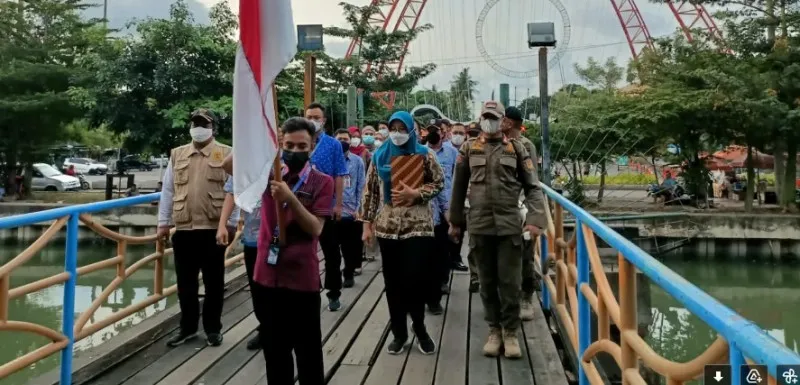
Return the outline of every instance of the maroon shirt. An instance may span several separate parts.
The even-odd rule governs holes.
[[[280,249],[276,266],[265,263],[269,254],[269,247],[277,221],[277,215],[275,202],[268,189],[262,196],[261,215],[261,224],[258,241],[258,251],[254,275],[254,280],[265,287],[277,287],[306,292],[320,292],[318,248],[318,237],[306,233],[299,225],[291,208],[283,208],[286,222],[286,246]],[[306,181],[295,194],[306,209],[312,214],[318,217],[327,217],[331,215],[334,187],[333,178],[311,168]],[[299,175],[287,175],[286,183],[292,188],[299,179]]]

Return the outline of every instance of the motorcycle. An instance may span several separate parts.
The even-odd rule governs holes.
[[[91,186],[89,182],[87,181],[82,173],[77,173],[76,176],[79,179],[81,188],[83,190],[87,190],[91,189]]]

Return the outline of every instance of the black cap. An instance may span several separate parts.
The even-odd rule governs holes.
[[[517,107],[512,106],[505,109],[505,117],[510,119],[516,121],[520,122],[523,121],[522,113],[521,112]]]
[[[195,120],[197,118],[202,118],[214,124],[218,123],[218,119],[215,113],[209,109],[202,108],[196,110],[192,112],[191,116],[191,120]]]

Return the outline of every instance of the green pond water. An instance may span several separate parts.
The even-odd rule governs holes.
[[[800,351],[800,272],[800,265],[772,265],[716,260],[678,260],[674,258],[664,262],[688,280],[763,328],[769,335],[795,351]],[[711,329],[656,286],[651,285],[652,318],[648,340],[656,351],[669,358],[678,361],[687,361],[701,353],[717,337]],[[10,319],[36,323],[61,331],[63,286],[59,285],[13,300],[10,304]],[[145,267],[124,282],[95,314],[97,320],[145,298],[153,293],[153,267]],[[53,244],[12,274],[11,287],[16,287],[63,271],[64,244]],[[76,351],[84,351],[108,341],[124,330],[136,325],[146,318],[176,304],[177,296],[171,296],[75,344]],[[31,334],[0,332],[0,365],[48,343],[46,339]],[[76,315],[88,308],[114,276],[115,269],[108,269],[78,278]],[[60,354],[55,354],[26,369],[0,381],[0,385],[19,385],[58,366]],[[109,243],[83,244],[79,245],[79,266],[85,265],[111,257],[116,253],[116,245]],[[0,245],[0,266],[24,250],[24,245]],[[153,252],[152,246],[129,247],[127,264]],[[171,259],[166,260],[165,285],[174,284],[175,277]]]

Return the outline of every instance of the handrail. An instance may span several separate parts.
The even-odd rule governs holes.
[[[640,360],[653,371],[667,378],[668,385],[680,384],[701,376],[704,365],[718,363],[727,359],[731,366],[732,383],[741,383],[740,364],[753,363],[767,366],[771,385],[778,378],[777,365],[800,365],[800,357],[764,332],[761,328],[721,303],[667,267],[605,224],[548,186],[542,184],[545,195],[554,205],[554,216],[547,210],[548,221],[554,224],[555,230],[550,226],[541,237],[535,255],[544,273],[554,258],[555,275],[543,274],[542,284],[543,306],[558,318],[564,326],[567,340],[579,357],[579,385],[601,385],[603,381],[591,359],[599,352],[609,353],[620,367],[624,384],[644,383],[638,369]],[[660,356],[648,346],[637,330],[636,273],[637,269],[718,333],[718,339],[699,356],[687,363],[678,363]],[[619,253],[619,301],[614,295],[604,271],[595,240],[596,235]],[[564,209],[575,218],[574,234],[569,240],[564,240]],[[591,341],[591,310],[597,314],[598,341]],[[609,328],[611,321],[620,329],[620,345],[610,340]],[[592,289],[589,281],[594,276],[597,290]]]
[[[89,214],[160,200],[160,192],[139,196],[86,204],[74,205],[13,216],[0,218],[0,229],[19,227],[46,222],[53,222],[42,234],[23,251],[0,267],[0,331],[11,331],[31,333],[46,337],[52,342],[0,366],[0,380],[57,352],[61,350],[60,385],[71,385],[73,349],[74,343],[177,292],[177,286],[164,287],[164,257],[172,254],[172,249],[166,249],[162,241],[154,234],[142,236],[128,236],[112,230],[95,221]],[[62,331],[58,332],[47,327],[29,322],[9,320],[9,300],[64,283]],[[63,272],[14,288],[10,287],[10,277],[16,269],[22,266],[46,246],[65,226],[66,230],[65,268]],[[154,263],[153,294],[90,324],[89,321],[108,298],[127,278],[146,265]],[[78,234],[80,223],[101,237],[117,242],[117,254],[101,261],[78,267]],[[75,293],[77,277],[100,270],[116,268],[116,275],[86,310],[75,318]],[[126,266],[127,245],[155,243],[155,252]],[[228,257],[242,233],[238,230],[236,236],[227,249],[225,264],[226,268],[243,259],[243,254]]]

